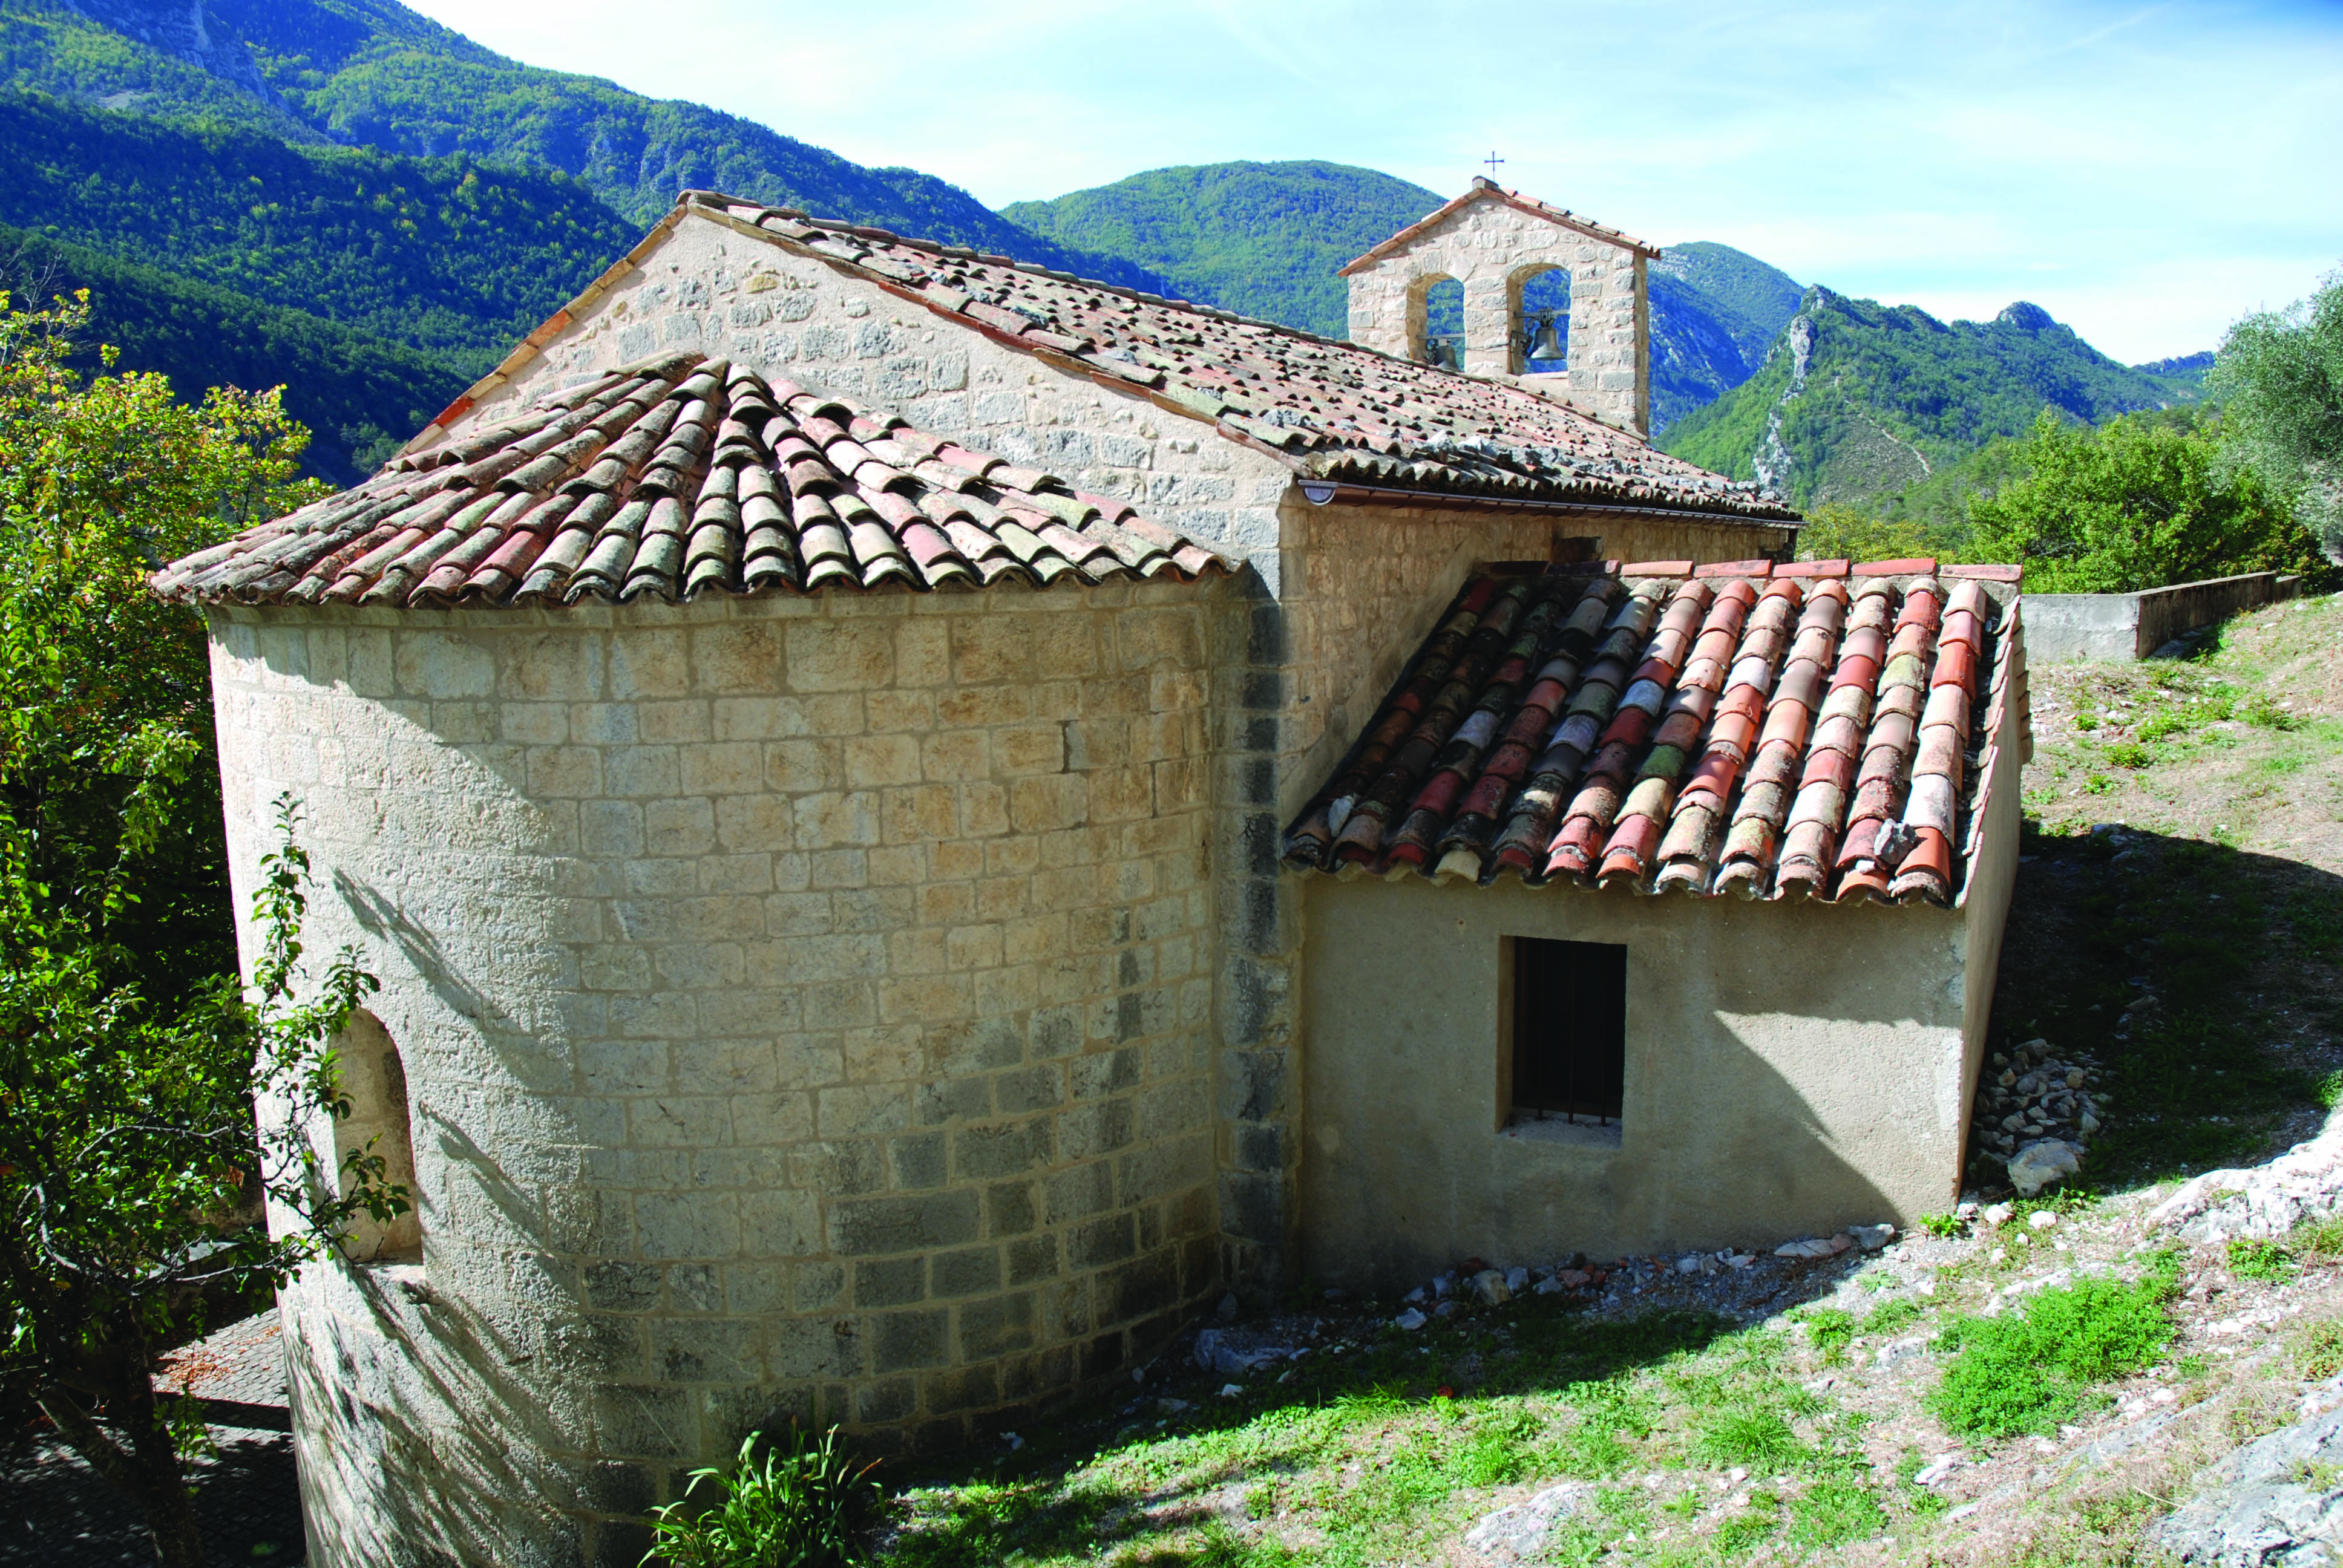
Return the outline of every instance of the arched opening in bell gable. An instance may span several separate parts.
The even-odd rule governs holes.
[[[336,1176],[346,1197],[353,1182],[345,1162],[354,1154],[381,1159],[383,1182],[406,1190],[407,1210],[386,1222],[361,1213],[351,1218],[344,1236],[346,1256],[359,1263],[421,1263],[422,1256],[421,1197],[417,1184],[407,1079],[397,1046],[384,1025],[368,1011],[354,1012],[334,1042],[340,1090],[349,1103],[350,1114],[335,1121]]]
[[[1462,370],[1464,357],[1463,286],[1457,278],[1442,275],[1431,275],[1416,279],[1409,287],[1409,343],[1411,357],[1424,363]]]
[[[1519,270],[1509,280],[1509,313],[1512,373],[1518,375],[1558,375],[1567,372],[1571,299],[1571,276],[1565,268],[1550,266],[1534,266]]]

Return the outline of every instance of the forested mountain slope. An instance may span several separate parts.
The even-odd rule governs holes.
[[[256,390],[284,385],[287,409],[313,431],[309,467],[337,483],[353,483],[460,393],[471,377],[432,357],[298,310],[266,305],[237,294],[78,246],[0,226],[0,288],[12,293],[15,308],[35,309],[54,295],[87,287],[93,295],[95,339],[119,347],[124,368],[166,373],[180,395],[196,398],[209,386],[232,385]]]
[[[1815,287],[1807,291],[1798,310],[1751,379],[1670,428],[1660,446],[1722,474],[1772,482],[1798,505],[1870,500],[1896,495],[1992,439],[2023,433],[2046,404],[2087,423],[2130,410],[2194,401],[2199,388],[2184,376],[2160,376],[2120,366],[2032,304],[2014,304],[1991,321],[1943,323],[1914,307],[1886,307]]]
[[[0,93],[0,221],[245,295],[261,303],[302,310],[430,353],[478,375],[635,243],[640,228],[561,174],[488,166],[464,156],[420,160],[363,149],[294,146],[257,132],[216,124],[190,128],[36,95]]]
[[[703,187],[990,251],[1153,290],[1161,280],[1124,261],[1077,252],[1020,229],[953,186],[910,169],[871,169],[749,121],[683,101],[654,99],[598,79],[541,69],[507,59],[388,0],[0,0],[0,83],[170,119],[222,118],[287,139],[367,146],[423,157],[461,156],[572,175],[639,230],[665,212],[680,188]]]

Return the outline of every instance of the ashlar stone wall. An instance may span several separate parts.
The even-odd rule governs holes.
[[[226,609],[214,617],[214,668],[233,864],[241,903],[255,884],[274,798],[296,794],[318,877],[309,951],[351,946],[384,987],[370,1005],[404,1060],[421,1209],[421,1264],[309,1269],[284,1297],[301,1459],[321,1563],[635,1562],[639,1510],[777,1412],[845,1423],[873,1443],[946,1438],[1151,1351],[1221,1279],[1214,1220],[1212,656],[1229,590],[1207,584],[722,600],[543,610]]]
[[[454,427],[453,436],[507,416],[520,400],[665,348],[688,347],[750,366],[765,376],[897,411],[922,428],[1065,477],[1090,490],[1127,499],[1149,517],[1242,561],[1253,561],[1272,593],[1278,581],[1276,506],[1292,476],[1274,459],[1217,437],[1210,422],[1163,408],[1140,393],[1074,377],[815,257],[788,248],[769,235],[701,207],[691,207],[653,254],[547,343],[541,353]]]
[[[1464,372],[1480,376],[1515,377],[1623,427],[1644,433],[1650,427],[1650,329],[1645,252],[1511,204],[1490,188],[1445,220],[1350,275],[1349,336],[1362,345],[1407,357],[1423,357],[1428,289],[1441,278],[1456,278],[1463,286]],[[1523,285],[1534,274],[1556,266],[1569,273],[1571,308],[1565,372],[1525,376],[1517,346]]]

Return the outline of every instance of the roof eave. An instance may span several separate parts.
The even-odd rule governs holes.
[[[1350,276],[1400,249],[1476,200],[1493,199],[1559,226],[1634,252],[1652,261],[1662,257],[1662,249],[1633,236],[1505,189],[1483,176],[1475,176],[1473,186],[1424,217],[1404,228],[1337,270],[1336,276]]]

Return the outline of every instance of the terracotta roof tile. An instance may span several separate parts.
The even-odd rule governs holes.
[[[1144,396],[1273,455],[1305,481],[1509,502],[1647,508],[1788,522],[1797,516],[1754,482],[1729,480],[1651,447],[1644,439],[1519,387],[1446,370],[1294,329],[971,252],[700,192],[687,192],[635,257],[685,214],[698,214],[812,256],[1061,367]],[[436,422],[449,425],[538,351],[527,345]],[[625,271],[624,263],[569,307],[578,314]]]
[[[155,575],[156,591],[186,602],[570,603],[789,588],[985,586],[1009,578],[1037,583],[1163,578],[1187,581],[1229,567],[1205,547],[1134,515],[1127,504],[1079,492],[1055,476],[984,457],[847,399],[818,396],[721,361],[689,355],[641,362],[557,394],[457,444],[404,454],[363,484],[175,563]]]
[[[1996,604],[1977,578],[1858,576],[1835,571],[1709,576],[1683,568],[1663,575],[1478,576],[1467,583],[1346,759],[1287,833],[1284,858],[1294,868],[1497,877],[1692,892],[1953,903],[1961,892],[1980,781],[1990,777],[2016,678],[2023,728],[2022,669],[2010,656],[2018,603]]]

